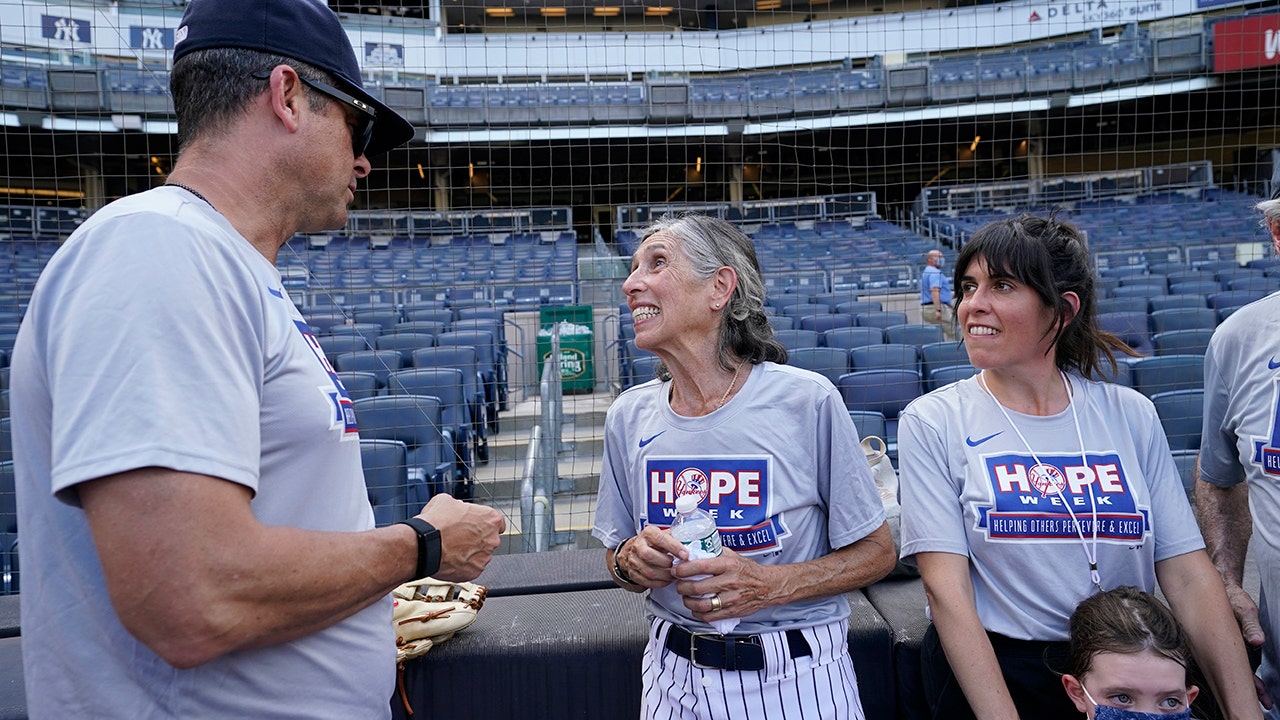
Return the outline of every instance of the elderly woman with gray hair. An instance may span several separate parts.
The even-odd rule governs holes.
[[[643,718],[782,718],[784,706],[810,717],[858,719],[864,717],[847,645],[849,605],[843,594],[881,579],[894,566],[894,550],[882,507],[852,422],[837,390],[822,375],[786,366],[786,350],[775,340],[764,312],[764,282],[750,239],[728,222],[703,216],[665,217],[646,230],[623,288],[635,322],[636,345],[659,356],[658,378],[621,393],[609,410],[594,535],[608,548],[605,560],[619,586],[646,594],[651,630],[643,664]],[[677,497],[692,493],[714,517],[725,546],[719,557],[694,560],[670,532]],[[734,634],[720,635],[714,625],[736,618]]]

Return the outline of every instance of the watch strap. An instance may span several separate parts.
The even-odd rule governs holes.
[[[418,517],[412,517],[399,522],[413,528],[417,536],[418,546],[416,573],[413,579],[419,579],[432,576],[439,570],[441,562],[441,539],[439,530],[428,522]]]

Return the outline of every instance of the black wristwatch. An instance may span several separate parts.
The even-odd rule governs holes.
[[[440,569],[441,559],[441,538],[439,530],[429,523],[417,517],[412,517],[399,523],[408,525],[416,531],[418,543],[417,566],[416,573],[412,579],[420,579],[434,575]]]

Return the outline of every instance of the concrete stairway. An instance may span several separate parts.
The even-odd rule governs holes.
[[[562,449],[558,457],[559,482],[553,498],[554,530],[572,532],[573,542],[556,546],[551,549],[598,548],[602,546],[590,535],[603,452],[604,418],[613,397],[606,389],[586,394],[564,394],[563,401]],[[475,501],[497,508],[507,517],[508,528],[498,553],[523,553],[524,543],[521,526],[520,489],[532,430],[540,420],[542,404],[536,395],[523,401],[512,398],[509,410],[499,415],[500,432],[488,438],[490,461],[475,468]]]

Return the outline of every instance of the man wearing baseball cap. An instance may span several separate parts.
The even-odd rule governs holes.
[[[15,345],[11,379],[21,556],[24,671],[30,718],[388,718],[396,671],[389,590],[412,578],[472,579],[484,569],[505,526],[498,511],[437,495],[409,522],[375,529],[361,468],[358,423],[350,400],[280,281],[275,256],[294,233],[342,228],[358,181],[370,172],[370,157],[411,140],[414,128],[364,89],[356,57],[337,18],[320,0],[192,0],[176,33],[171,85],[179,128],[180,156],[165,186],[116,201],[91,216],[46,265]]]

